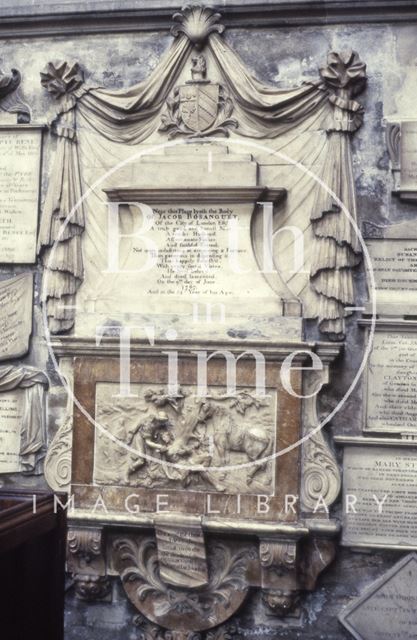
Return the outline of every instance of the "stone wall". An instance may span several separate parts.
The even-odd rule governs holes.
[[[386,20],[381,16],[377,24],[362,22],[326,25],[322,24],[295,26],[228,28],[224,37],[258,78],[277,87],[288,88],[316,79],[319,67],[324,64],[328,50],[355,49],[367,64],[368,84],[360,99],[365,108],[364,124],[353,138],[353,153],[359,220],[368,220],[380,224],[414,219],[417,204],[402,202],[391,194],[392,181],[385,138],[384,118],[399,112],[404,116],[416,116],[417,53],[415,47],[417,31],[417,10],[413,21],[403,23]],[[170,44],[171,39],[167,31],[138,31],[121,33],[98,33],[8,38],[1,38],[1,67],[5,72],[14,67],[22,71],[22,94],[32,109],[32,122],[46,123],[54,113],[55,106],[40,85],[40,72],[48,61],[58,59],[80,62],[89,83],[117,88],[127,87],[148,76]],[[314,640],[333,640],[350,637],[336,619],[341,609],[402,556],[400,552],[384,551],[360,553],[341,548],[334,563],[319,580],[319,586],[313,594],[303,597],[296,612],[283,622],[265,613],[256,595],[232,621],[243,638],[279,638]],[[68,580],[66,623],[66,640],[141,638],[141,629],[133,622],[137,612],[123,595],[119,581],[114,579],[112,605],[106,602],[90,604],[77,600]],[[41,269],[39,265],[32,267],[35,274],[35,323],[31,350],[24,362],[48,371],[53,382],[49,398],[49,437],[53,436],[64,414],[65,394],[59,385],[48,357],[39,300]],[[321,396],[323,412],[334,406],[350,385],[362,357],[364,337],[362,329],[357,327],[357,315],[348,320],[348,333],[345,351],[334,367],[332,388]],[[361,435],[362,391],[359,384],[333,422],[328,432],[338,435]],[[46,488],[43,477],[30,477],[13,475],[0,476],[1,487]],[[45,195],[55,142],[47,132],[44,137],[42,183],[42,199]],[[368,298],[363,270],[358,269],[355,278],[358,292],[357,307],[361,306]],[[18,265],[9,267],[2,265],[0,269],[0,279],[28,270]],[[318,333],[314,322],[308,322],[307,339],[318,339]],[[152,3],[142,1],[133,8],[149,7]],[[98,3],[90,3],[98,11]],[[48,10],[43,2],[42,11]]]

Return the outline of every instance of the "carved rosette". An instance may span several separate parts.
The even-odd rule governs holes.
[[[212,9],[204,6],[194,4],[183,7],[182,11],[174,14],[172,19],[180,23],[171,27],[171,32],[174,37],[178,37],[181,33],[185,34],[190,41],[194,44],[197,49],[201,49],[204,45],[208,37],[212,33],[217,33],[222,34],[225,28],[224,25],[217,24],[221,17],[221,15]]]
[[[72,416],[68,416],[56,433],[50,445],[45,459],[44,468],[45,477],[48,484],[54,491],[68,491],[70,486],[71,478],[72,450]]]
[[[337,498],[341,487],[341,475],[336,459],[325,438],[322,429],[317,429],[320,423],[317,411],[317,395],[322,385],[327,383],[329,374],[327,365],[322,371],[305,371],[305,394],[312,397],[304,399],[303,414],[304,436],[308,436],[302,446],[302,468],[301,501],[302,509],[306,512],[323,513],[325,504],[327,511]]]

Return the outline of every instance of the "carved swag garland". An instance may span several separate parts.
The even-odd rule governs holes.
[[[175,39],[166,56],[146,80],[128,89],[110,90],[85,86],[79,64],[49,63],[42,74],[42,85],[60,102],[59,110],[50,128],[59,140],[43,213],[39,241],[39,250],[45,267],[44,298],[52,334],[64,332],[73,328],[75,295],[83,279],[82,239],[85,223],[83,202],[77,206],[82,195],[82,185],[77,138],[77,118],[82,117],[82,123],[112,142],[135,145],[145,140],[161,126],[161,119],[180,73],[194,46],[198,50],[207,47],[231,94],[238,127],[236,134],[248,138],[276,140],[285,132],[301,130],[315,114],[323,118],[327,139],[320,178],[330,188],[329,193],[317,184],[315,204],[310,214],[314,236],[313,259],[310,266],[309,308],[303,316],[318,318],[320,330],[332,338],[344,338],[344,317],[352,313],[345,308],[354,304],[352,269],[360,262],[360,249],[354,228],[342,211],[341,202],[356,223],[356,204],[350,145],[350,136],[362,125],[363,107],[353,98],[364,89],[367,68],[354,51],[347,54],[330,53],[325,67],[320,70],[321,80],[288,90],[265,86],[249,74],[238,57],[220,36],[224,29],[218,22],[220,15],[207,8],[192,6],[173,16],[180,23],[171,29]]]

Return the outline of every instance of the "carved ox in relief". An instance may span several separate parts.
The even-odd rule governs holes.
[[[266,469],[267,462],[257,462],[260,458],[264,458],[272,453],[272,437],[268,430],[256,423],[249,426],[244,420],[236,421],[225,408],[216,406],[211,402],[206,400],[199,402],[196,408],[187,419],[182,421],[181,430],[177,430],[174,442],[168,447],[167,458],[172,461],[177,461],[181,458],[187,458],[190,463],[199,463],[204,465],[223,466],[231,464],[231,452],[246,454],[247,462],[254,462],[246,470],[246,481],[249,486],[257,473]],[[199,425],[205,425],[206,431],[204,436],[197,433]],[[206,449],[208,444],[208,451],[201,458],[202,448]]]

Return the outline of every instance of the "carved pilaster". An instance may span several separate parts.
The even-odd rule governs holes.
[[[324,514],[336,500],[340,491],[341,483],[340,471],[335,457],[323,433],[317,411],[317,401],[318,393],[323,385],[328,383],[329,377],[328,365],[321,370],[313,370],[306,372],[304,379],[304,393],[306,397],[303,406],[303,435],[305,439],[302,446],[301,502],[303,511]]]

